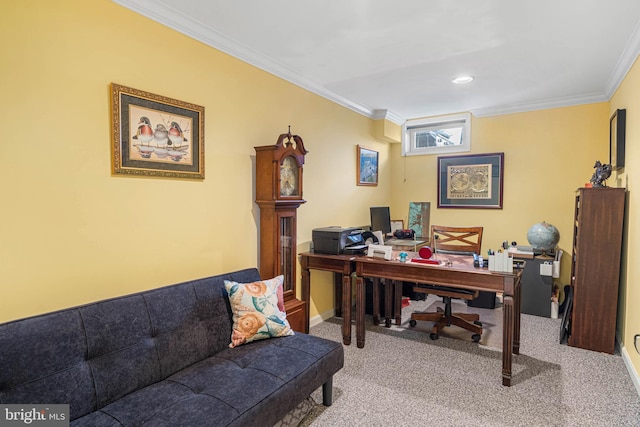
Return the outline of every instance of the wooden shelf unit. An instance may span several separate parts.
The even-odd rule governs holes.
[[[581,188],[577,191],[575,206],[573,247],[571,273],[571,283],[573,294],[573,302],[570,314],[570,323],[568,345],[613,354],[615,347],[615,340],[620,270],[626,190],[622,188],[610,188]]]

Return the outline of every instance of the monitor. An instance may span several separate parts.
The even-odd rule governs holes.
[[[391,233],[391,228],[390,209],[387,205],[386,207],[370,207],[371,227],[371,231],[381,231],[385,235]]]

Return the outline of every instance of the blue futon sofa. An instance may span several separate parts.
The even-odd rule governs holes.
[[[261,280],[256,268],[240,271],[191,281],[11,322],[0,324],[0,404],[70,404],[71,426],[225,426],[268,426],[276,423],[317,389],[323,385],[323,404],[331,405],[332,376],[343,367],[343,344],[301,333],[290,336],[260,340],[228,349],[233,321],[224,280],[246,283]]]

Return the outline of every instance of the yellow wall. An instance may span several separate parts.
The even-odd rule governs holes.
[[[7,132],[0,148],[2,158],[3,206],[0,210],[0,322],[199,277],[257,265],[258,208],[254,201],[254,146],[272,144],[288,129],[302,136],[309,152],[304,170],[306,203],[299,210],[299,242],[307,250],[312,228],[334,224],[368,223],[368,210],[345,208],[382,203],[389,195],[388,144],[374,139],[373,121],[239,61],[106,0],[87,2],[81,0],[47,1],[30,0],[6,4],[0,17],[0,35],[3,40],[0,116]],[[205,106],[205,180],[196,182],[111,176],[109,86],[112,82]],[[355,186],[356,144],[379,150],[383,161],[379,188]],[[333,293],[314,285],[311,315],[316,315],[315,302],[331,308]]]
[[[574,190],[589,180],[595,160],[608,160],[608,118],[613,108],[628,108],[627,167],[618,184],[633,187],[633,170],[639,170],[640,120],[640,70],[635,66],[611,102],[473,119],[472,153],[505,152],[504,210],[436,209],[436,156],[402,157],[397,139],[398,127],[387,121],[373,121],[217,51],[106,0],[87,2],[80,0],[24,0],[6,5],[0,18],[0,36],[6,41],[0,63],[1,116],[7,130],[0,148],[2,157],[3,207],[0,211],[0,322],[257,264],[258,207],[254,202],[254,146],[270,144],[291,125],[293,132],[302,136],[309,151],[304,169],[306,203],[299,210],[298,251],[308,250],[312,228],[332,225],[351,226],[368,224],[368,206],[390,204],[393,217],[406,219],[409,201],[431,201],[431,222],[485,225],[485,251],[506,239],[526,243],[526,231],[533,223],[545,220],[560,228],[560,246],[566,251],[560,283],[568,283]],[[109,84],[113,82],[205,106],[205,180],[200,182],[110,176]],[[632,263],[638,240],[637,224],[628,219],[621,318],[623,343],[631,350],[633,334],[640,333],[640,315],[631,302],[639,300],[638,266]],[[358,144],[380,151],[379,187],[356,187],[356,148]],[[333,298],[330,273],[313,272],[311,317],[331,310]],[[629,218],[638,213],[637,200],[629,192]],[[638,372],[638,355],[629,351]]]
[[[544,220],[556,226],[561,234],[559,245],[565,252],[561,268],[561,277],[555,283],[562,285],[570,283],[570,260],[572,248],[575,190],[590,180],[595,160],[609,162],[609,118],[615,108],[627,108],[627,139],[626,166],[620,175],[611,177],[607,182],[608,186],[628,187],[628,195],[619,310],[618,335],[632,362],[636,372],[640,372],[640,358],[633,348],[633,336],[640,333],[640,312],[634,305],[640,298],[639,266],[631,261],[637,252],[640,230],[637,222],[638,202],[633,193],[633,170],[640,170],[640,126],[640,66],[636,64],[610,103],[601,103],[490,117],[472,118],[472,153],[505,152],[504,202],[502,210],[437,208],[437,156],[401,157],[400,144],[392,146],[392,217],[407,219],[409,201],[431,201],[431,223],[445,223],[449,225],[483,225],[485,229],[483,240],[483,251],[498,247],[503,240],[516,241],[527,245],[526,232],[531,225]]]
[[[437,155],[401,157],[400,144],[394,144],[392,151],[393,182],[392,187],[393,201],[392,216],[407,221],[409,201],[431,202],[431,223],[466,226],[484,225],[483,250],[497,249],[505,239],[527,245],[526,233],[533,223],[545,221],[557,227],[561,236],[559,245],[566,253],[562,261],[560,284],[569,284],[570,258],[573,231],[572,220],[576,189],[583,186],[591,177],[595,160],[608,161],[608,135],[608,103],[593,104],[482,118],[472,117],[471,152],[463,154],[504,152],[504,176],[503,209],[465,209],[437,208]]]
[[[616,177],[617,186],[628,188],[625,230],[625,240],[623,244],[623,260],[618,319],[618,334],[635,369],[636,373],[640,373],[640,355],[634,350],[634,336],[640,333],[640,311],[637,306],[640,299],[640,266],[637,261],[640,248],[640,225],[638,221],[640,213],[640,201],[635,191],[635,180],[640,177],[640,65],[637,59],[635,64],[627,75],[610,102],[610,115],[617,109],[626,109],[626,147],[625,166]]]

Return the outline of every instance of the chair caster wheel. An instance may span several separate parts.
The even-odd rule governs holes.
[[[439,337],[440,336],[436,333],[432,333],[431,332],[430,337],[433,340],[437,340]]]
[[[473,323],[478,326],[481,327],[482,327],[482,322],[480,321],[474,321]]]
[[[411,327],[415,327],[417,325],[417,321],[412,319],[413,320],[410,320],[409,324]]]
[[[478,343],[480,341],[481,337],[481,335],[479,334],[473,334],[472,337],[472,339],[474,343]]]

